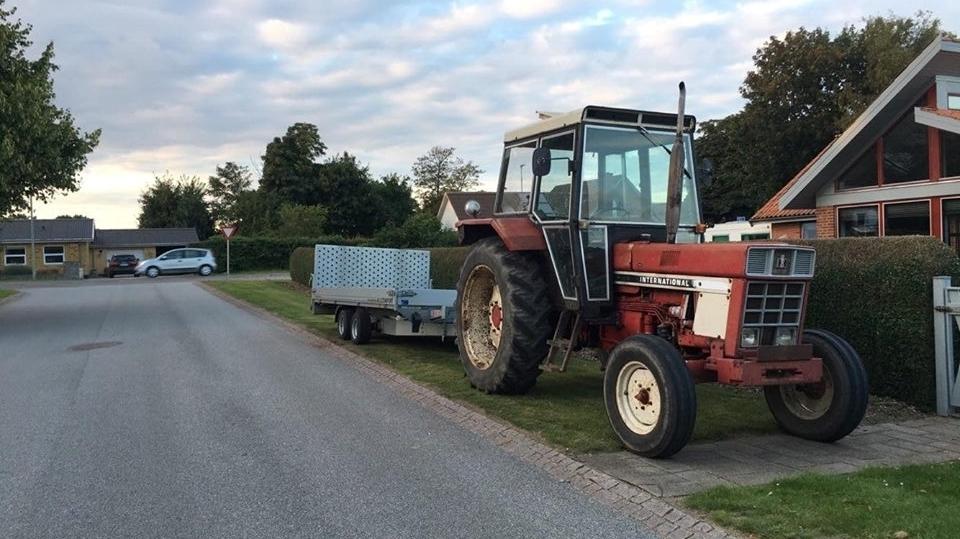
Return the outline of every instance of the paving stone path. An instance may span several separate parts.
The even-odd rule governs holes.
[[[960,419],[931,417],[903,422],[861,426],[847,437],[833,444],[812,442],[780,434],[741,438],[719,442],[690,445],[669,460],[647,459],[623,452],[588,455],[580,457],[586,464],[638,487],[655,496],[683,496],[719,485],[751,485],[765,483],[803,472],[848,473],[870,466],[890,466],[906,464],[941,462],[960,459]]]

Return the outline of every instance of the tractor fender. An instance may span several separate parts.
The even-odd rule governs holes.
[[[546,245],[541,229],[526,215],[516,216],[468,219],[457,222],[458,240],[461,245],[469,245],[487,237],[498,236],[509,251],[546,251]]]

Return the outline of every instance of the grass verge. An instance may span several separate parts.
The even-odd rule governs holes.
[[[381,362],[452,399],[470,404],[539,436],[551,444],[581,453],[620,450],[620,445],[608,422],[602,399],[602,374],[594,361],[573,360],[566,373],[543,373],[532,391],[522,396],[489,395],[473,389],[465,377],[452,338],[443,343],[434,339],[394,338],[380,336],[364,346],[346,345],[356,352]],[[699,408],[694,440],[714,440],[746,433],[772,432],[776,428],[760,393],[712,385],[701,385],[697,387]],[[332,316],[314,315],[309,311],[309,292],[291,282],[249,281],[212,281],[207,284],[234,297],[265,309],[326,338],[338,341]]]
[[[0,300],[13,295],[17,292],[16,291],[8,289],[0,289]]]
[[[886,538],[897,536],[916,538],[956,538],[960,526],[960,461],[948,463],[906,466],[894,468],[873,468],[847,475],[832,476],[817,474],[806,474],[766,485],[746,487],[720,487],[692,495],[683,501],[689,507],[702,511],[718,524],[764,538],[794,538],[839,537]]]

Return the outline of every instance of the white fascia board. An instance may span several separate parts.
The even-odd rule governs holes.
[[[960,134],[960,120],[943,116],[927,110],[918,107],[914,109],[915,113],[915,122],[942,130]]]

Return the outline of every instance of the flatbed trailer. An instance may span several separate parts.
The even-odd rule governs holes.
[[[374,332],[396,336],[424,336],[445,338],[454,334],[456,290],[432,289],[430,275],[430,252],[421,250],[412,250],[338,246],[317,244],[315,248],[315,262],[312,283],[312,313],[335,315],[340,338],[360,344],[368,342]]]

